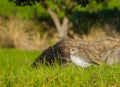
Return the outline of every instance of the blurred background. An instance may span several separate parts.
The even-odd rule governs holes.
[[[13,0],[0,0],[0,47],[3,48],[12,48],[28,50],[43,50],[57,42],[60,38],[64,38],[62,37],[68,36],[72,38],[79,38],[87,40],[94,40],[101,37],[106,37],[108,36],[113,37],[120,38],[120,0],[63,0]]]

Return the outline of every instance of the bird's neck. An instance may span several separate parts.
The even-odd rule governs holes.
[[[71,53],[71,57],[79,57],[79,53]]]

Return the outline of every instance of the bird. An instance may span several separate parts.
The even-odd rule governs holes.
[[[64,38],[64,39],[59,41],[53,45],[43,51],[34,61],[31,66],[33,67],[37,67],[38,65],[43,64],[54,65],[54,64],[57,60],[58,64],[62,65],[68,63],[70,59],[71,61],[69,62],[72,62],[78,65],[79,66],[83,67],[87,67],[93,65],[93,64],[100,65],[104,63],[109,64],[117,63],[119,62],[120,64],[120,39],[110,38],[106,38],[100,39],[93,41],[87,41],[79,38],[79,39],[68,38]],[[117,59],[115,58],[116,56],[117,58]]]
[[[74,63],[78,66],[82,67],[83,68],[91,66],[93,63],[93,61],[92,61],[86,56],[82,54],[81,53],[79,49],[74,47],[75,48],[70,48],[70,57],[72,62]]]

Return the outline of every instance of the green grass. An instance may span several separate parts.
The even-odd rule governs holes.
[[[44,8],[38,3],[36,5],[30,6],[21,6],[15,7],[15,4],[12,2],[8,2],[8,0],[0,0],[0,15],[14,15],[15,13],[14,12],[16,7],[17,12],[16,15],[21,18],[28,19],[35,17],[34,16],[35,9],[36,7],[38,17],[48,17],[48,15]],[[87,10],[92,8],[95,9],[101,10],[106,8],[109,9],[114,9],[116,6],[119,10],[120,8],[120,4],[118,0],[110,0],[108,4],[107,5],[102,3],[100,4],[98,4],[94,3],[90,5],[92,6],[86,6],[86,8],[79,6],[78,7],[80,11],[87,11]],[[61,15],[63,15],[63,13],[58,14]]]
[[[12,49],[0,49],[0,87],[120,87],[120,67],[119,65],[109,66],[92,66],[88,68],[83,69],[74,65],[64,66],[60,66],[56,64],[55,66],[48,66],[42,65],[37,69],[31,68],[31,65],[32,61],[41,53],[38,51],[27,51]]]
[[[5,16],[11,15],[15,15],[15,8],[16,10],[16,16],[17,16],[24,19],[29,19],[34,18],[34,13],[35,15],[34,11],[35,13],[35,8],[36,8],[38,16],[46,16],[47,15],[45,9],[44,10],[42,6],[41,8],[41,6],[38,2],[36,5],[30,6],[14,6],[16,5],[12,2],[8,2],[8,0],[2,0],[4,1],[0,0],[0,15],[7,15]]]

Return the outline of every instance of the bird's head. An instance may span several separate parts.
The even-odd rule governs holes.
[[[71,54],[78,53],[79,52],[78,48],[70,48],[70,52]]]

